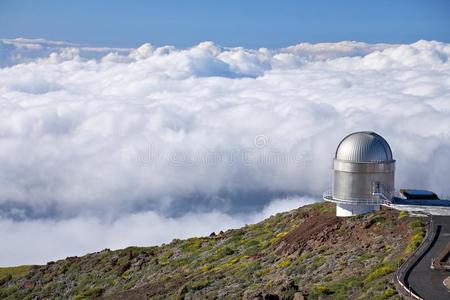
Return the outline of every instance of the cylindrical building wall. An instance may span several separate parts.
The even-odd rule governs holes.
[[[334,164],[332,194],[334,199],[352,202],[358,202],[377,201],[378,197],[374,196],[373,193],[375,188],[379,187],[377,191],[383,193],[386,198],[391,199],[394,195],[394,181],[395,163],[394,161],[386,163],[358,163],[341,161],[335,159]]]

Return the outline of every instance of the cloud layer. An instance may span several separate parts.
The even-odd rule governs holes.
[[[237,211],[254,215],[273,199],[289,195],[308,195],[318,198],[331,182],[330,166],[335,147],[343,136],[355,130],[373,130],[384,136],[391,145],[397,164],[397,187],[429,188],[442,195],[450,195],[448,183],[450,164],[450,44],[422,41],[409,45],[368,44],[353,42],[329,44],[301,44],[282,49],[224,48],[207,41],[189,49],[177,49],[171,46],[157,47],[147,44],[135,49],[118,49],[87,47],[61,42],[17,39],[0,41],[0,235],[10,238],[11,249],[18,249],[29,228],[41,228],[57,244],[64,232],[71,232],[71,227],[81,238],[84,226],[71,223],[77,220],[108,234],[109,224],[145,226],[179,221],[192,229],[184,233],[174,230],[164,238],[157,238],[157,232],[138,233],[125,242],[143,244],[156,243],[180,237],[212,231],[213,225],[202,231],[188,218],[197,214],[221,214],[223,227],[241,225],[244,219],[235,217]],[[68,256],[71,249],[91,250],[108,246],[124,246],[118,239],[92,243],[81,240],[60,253]],[[4,252],[0,256],[0,263],[32,261],[31,252],[14,259]],[[35,255],[38,262],[50,257]],[[13,240],[10,228],[18,228]],[[61,229],[61,235],[54,229],[57,224]]]
[[[289,197],[291,198],[275,199],[268,204],[260,211],[247,214],[227,214],[217,210],[206,212],[195,213],[191,212],[179,217],[166,217],[153,211],[146,211],[123,215],[113,220],[106,220],[100,217],[89,216],[79,216],[62,220],[46,219],[24,220],[20,222],[9,219],[0,218],[0,229],[2,244],[0,251],[0,266],[6,265],[43,263],[69,256],[78,255],[99,251],[105,248],[118,249],[127,247],[131,245],[150,246],[169,242],[174,238],[187,238],[195,236],[207,236],[211,233],[232,228],[239,228],[247,224],[252,224],[281,212],[287,211],[317,201],[317,199],[302,197]]]

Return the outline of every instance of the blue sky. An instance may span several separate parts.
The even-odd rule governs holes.
[[[281,47],[302,42],[332,42],[346,40],[354,40],[367,42],[410,43],[422,39],[450,42],[450,1],[387,1],[383,0],[371,1],[222,1],[176,1],[172,0],[160,1],[107,1],[103,0],[93,1],[80,0],[74,1],[42,1],[4,0],[0,2],[0,37],[5,38],[25,37],[30,38],[42,38],[105,46],[134,47],[144,42],[150,42],[156,45],[172,45],[183,47],[194,45],[202,41],[211,40],[223,46],[266,47]]]

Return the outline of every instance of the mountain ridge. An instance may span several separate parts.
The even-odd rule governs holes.
[[[399,299],[391,281],[393,272],[420,243],[425,233],[424,220],[385,207],[381,211],[349,218],[339,218],[335,216],[335,208],[333,204],[321,202],[275,215],[258,223],[216,234],[184,240],[174,239],[171,243],[150,247],[131,247],[112,251],[108,249],[78,257],[70,257],[40,266],[23,266],[19,268],[0,268],[0,298],[11,299],[95,299],[263,299]]]

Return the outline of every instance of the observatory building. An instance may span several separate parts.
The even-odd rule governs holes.
[[[333,183],[331,191],[324,193],[324,200],[336,203],[336,216],[351,216],[379,210],[381,204],[391,201],[394,196],[394,184],[395,162],[389,145],[384,138],[373,132],[366,131],[362,132],[355,132],[345,137],[338,145],[333,162]]]

